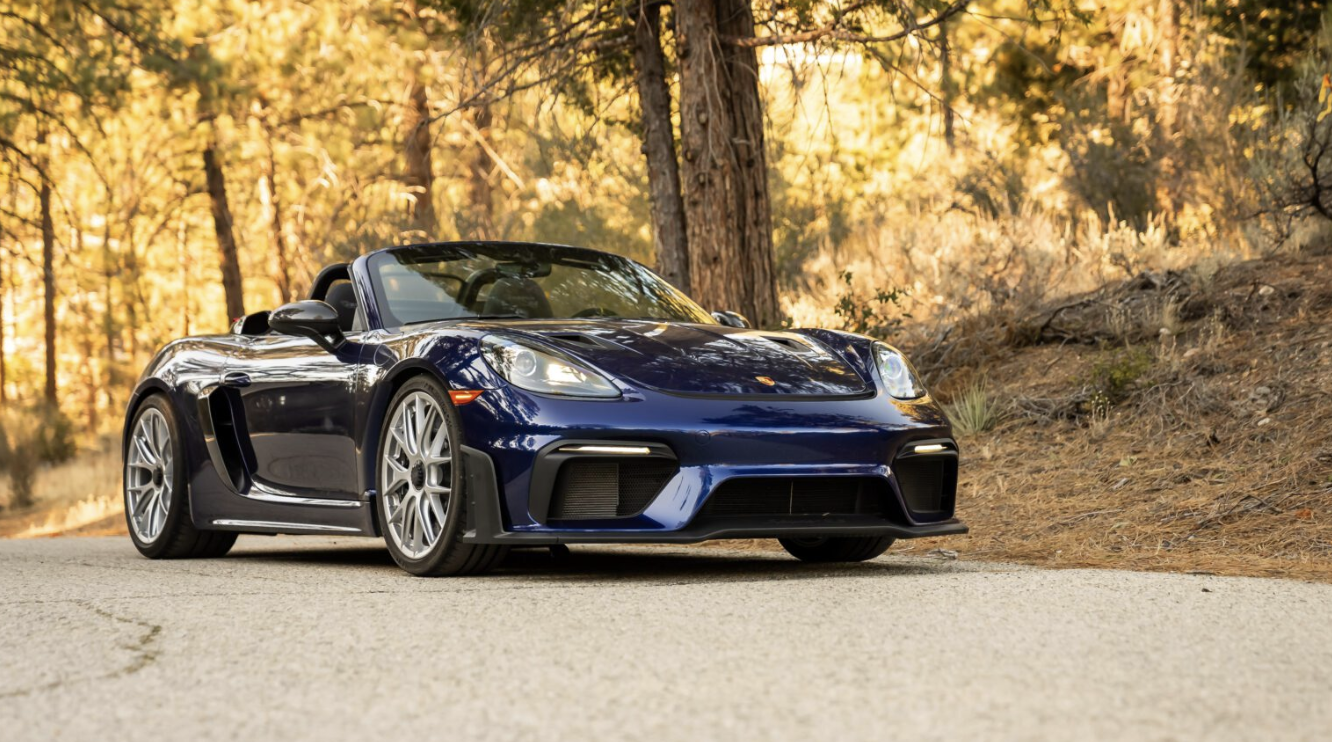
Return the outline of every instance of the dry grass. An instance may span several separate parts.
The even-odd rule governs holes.
[[[962,438],[964,457],[958,512],[974,529],[968,537],[903,545],[906,550],[956,549],[966,557],[1022,562],[1044,566],[1085,566],[1294,577],[1332,582],[1332,258],[1305,255],[1254,261],[1230,266],[1205,280],[1186,272],[1172,288],[1113,287],[1092,297],[1096,311],[1068,325],[1098,343],[1044,342],[1008,349],[977,367],[953,369],[937,388],[945,396],[982,372],[1024,413],[989,432]],[[1100,403],[1096,394],[1120,372],[1119,398]]]
[[[82,535],[108,535],[125,533],[120,485],[120,457],[114,440],[104,440],[101,447],[81,452],[65,464],[39,470],[34,485],[34,506],[25,510],[0,512],[0,537],[38,537],[75,534]],[[0,478],[0,502],[9,502],[8,482]]]

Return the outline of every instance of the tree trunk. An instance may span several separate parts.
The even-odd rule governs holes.
[[[771,327],[780,324],[780,310],[777,298],[773,254],[773,235],[766,155],[764,110],[759,88],[759,67],[755,48],[723,44],[724,74],[729,78],[731,93],[729,100],[733,161],[738,169],[739,187],[732,193],[736,199],[736,221],[746,283],[739,310],[760,327]],[[724,37],[749,38],[755,36],[751,0],[718,0],[718,32]]]
[[[951,154],[955,148],[955,116],[953,106],[956,95],[956,91],[952,78],[952,57],[947,20],[939,23],[940,76],[941,80],[941,97],[944,138],[947,149]]]
[[[1178,70],[1180,11],[1179,0],[1159,0],[1158,11],[1158,23],[1160,35],[1160,73],[1162,77],[1158,110],[1158,119],[1162,148],[1159,160],[1160,182],[1157,192],[1158,206],[1173,220],[1180,208],[1180,174],[1177,160],[1178,112],[1178,86],[1175,78]]]
[[[39,201],[42,247],[43,312],[45,341],[45,378],[44,397],[47,404],[57,405],[56,360],[55,288],[54,261],[55,236],[51,208],[51,185],[49,172],[51,159],[46,151],[46,135],[44,131],[38,135],[38,145],[42,149],[44,165],[39,188]]]
[[[404,183],[413,195],[410,214],[413,227],[426,240],[433,239],[437,228],[436,217],[433,206],[433,170],[429,104],[425,87],[416,70],[408,71],[409,95],[403,127],[406,168]]]
[[[494,196],[490,178],[494,168],[494,163],[482,143],[489,138],[493,117],[490,107],[486,104],[472,108],[471,115],[477,141],[474,146],[468,172],[468,196],[470,211],[466,220],[471,234],[464,237],[486,240],[495,238],[494,211]]]
[[[685,216],[672,120],[670,92],[666,79],[665,62],[660,33],[661,6],[657,0],[642,0],[635,25],[635,67],[642,119],[643,152],[647,160],[652,226],[657,272],[685,293],[691,290]]]
[[[203,152],[203,163],[214,226],[218,245],[221,271],[228,321],[244,316],[243,287],[236,242],[223,169],[217,155],[216,130],[210,130],[208,143]]]
[[[111,218],[104,221],[102,237],[103,307],[103,331],[105,347],[105,374],[103,384],[103,399],[109,411],[115,409],[113,391],[119,387],[116,371],[116,347],[118,343],[114,313],[115,304],[113,300],[113,282],[116,275],[115,264],[110,234]],[[105,200],[109,209],[112,199],[109,189]]]
[[[277,169],[274,144],[271,128],[264,126],[267,146],[267,168],[266,177],[268,184],[271,212],[270,233],[276,260],[276,272],[275,279],[281,305],[292,301],[292,293],[290,262],[287,243],[283,227],[282,203],[277,178]]]
[[[745,287],[750,278],[746,276],[736,210],[736,191],[740,188],[736,164],[730,141],[730,85],[723,67],[714,0],[677,0],[675,12],[680,65],[681,173],[692,297],[708,309],[745,311]]]
[[[5,257],[4,251],[0,249],[0,408],[3,408],[7,400],[6,386],[7,382],[7,373],[5,351],[5,316],[7,292]]]

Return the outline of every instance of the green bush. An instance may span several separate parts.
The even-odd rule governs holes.
[[[1151,355],[1146,349],[1131,347],[1112,352],[1108,358],[1103,358],[1094,364],[1088,384],[1091,388],[1091,392],[1088,411],[1094,414],[1107,412],[1110,408],[1123,402],[1133,391],[1138,381],[1150,370],[1153,360]]]

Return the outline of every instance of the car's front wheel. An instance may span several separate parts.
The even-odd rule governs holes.
[[[810,537],[782,538],[778,540],[786,551],[802,561],[820,563],[855,562],[865,561],[882,555],[895,540],[891,537],[865,536],[867,537]]]
[[[452,576],[478,574],[490,570],[501,561],[507,549],[502,546],[464,543],[462,537],[465,530],[467,501],[462,489],[463,478],[459,456],[460,427],[456,411],[438,382],[423,375],[407,382],[393,396],[380,438],[377,477],[379,488],[378,522],[390,552],[398,566],[417,576]]]
[[[204,558],[221,557],[229,551],[238,536],[232,532],[201,530],[194,527],[189,509],[187,469],[181,436],[171,404],[163,394],[153,393],[139,406],[132,421],[125,454],[124,485],[124,508],[131,539],[140,553],[150,558]]]

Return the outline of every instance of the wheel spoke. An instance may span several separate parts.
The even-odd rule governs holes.
[[[390,526],[396,525],[401,526],[403,521],[403,517],[406,511],[405,503],[399,501],[398,506],[390,508],[391,512],[388,518],[388,522]]]
[[[132,513],[136,518],[141,516],[148,508],[148,506],[155,494],[155,489],[145,494],[141,492],[135,495],[132,505]],[[151,484],[141,486],[145,488],[151,487]]]
[[[384,486],[384,494],[389,494],[395,492],[400,486],[408,484],[410,480],[409,472],[407,468],[394,459],[386,457],[384,462],[387,468],[387,473],[392,478]]]
[[[412,429],[411,441],[413,445],[413,454],[420,455],[422,451],[420,445],[426,421],[426,409],[423,395],[418,395],[414,398],[413,431]]]
[[[434,540],[429,529],[426,509],[422,507],[418,499],[418,505],[415,511],[416,519],[416,526],[419,540],[415,545],[418,552],[425,550]]]
[[[440,497],[432,495],[427,497],[430,509],[442,529],[442,527],[446,519],[444,508]]]
[[[394,440],[399,447],[400,451],[410,453],[409,447],[405,438],[403,430],[400,429],[405,426],[405,411],[397,422],[402,424],[395,424],[390,426],[390,432]]]
[[[155,468],[158,463],[157,459],[149,444],[146,439],[148,433],[145,429],[142,434],[134,436],[133,443],[141,461],[145,462],[151,466],[148,468]]]
[[[444,452],[448,442],[447,425],[441,419],[439,427],[433,437],[432,436],[426,449],[425,458],[433,460],[447,460],[447,456]]]
[[[432,404],[424,406],[424,418],[419,432],[420,438],[418,442],[418,450],[421,456],[425,457],[429,455],[432,442],[431,428],[435,422],[438,411]]]
[[[414,552],[419,548],[418,540],[420,537],[418,530],[419,519],[418,515],[419,505],[419,501],[413,498],[410,504],[407,516],[406,528],[407,538],[407,549]]]
[[[169,462],[170,450],[169,452],[170,445],[169,436],[166,429],[165,419],[159,416],[153,416],[151,424],[156,452],[158,455],[158,460],[165,464]]]

